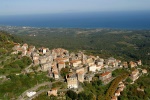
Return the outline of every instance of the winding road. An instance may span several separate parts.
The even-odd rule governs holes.
[[[36,91],[39,87],[47,85],[52,85],[52,83],[50,82],[44,82],[44,83],[36,85],[36,86],[27,90],[20,95],[17,100],[26,100],[24,99],[25,97],[27,92]]]
[[[40,94],[44,92],[47,92],[49,89],[50,91],[50,89],[52,86],[52,84],[60,81],[65,81],[63,80],[57,80],[59,81],[49,82],[45,82],[37,85],[27,90],[20,95],[17,100],[31,100]],[[47,89],[41,90],[36,93],[36,94],[29,98],[26,96],[27,91],[28,92],[35,91],[39,88],[43,86],[46,86],[47,85],[50,87]]]

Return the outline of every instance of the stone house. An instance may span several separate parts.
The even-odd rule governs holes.
[[[22,52],[24,50],[21,48],[17,48],[16,51],[18,52]]]
[[[29,49],[28,48],[28,44],[24,43],[26,44],[23,44],[22,48],[25,50]]]
[[[116,61],[116,59],[112,57],[111,57],[107,59],[105,63],[108,65],[111,63],[117,62]]]
[[[87,56],[88,55],[83,54],[82,57],[82,63],[85,64],[86,64]]]
[[[69,51],[61,48],[56,48],[58,49],[53,49],[52,52],[52,54],[56,54],[58,56],[62,56],[69,53]]]
[[[31,57],[29,56],[31,56],[31,51],[27,51],[27,56]]]
[[[74,67],[77,67],[82,63],[81,60],[72,60],[71,62],[70,60],[70,65]]]
[[[137,62],[138,65],[142,65],[142,61],[140,60],[138,61]]]
[[[84,69],[84,73],[87,73],[89,71],[89,67],[87,66],[83,67]]]
[[[99,66],[103,66],[104,64],[104,62],[102,61],[96,61],[96,64]]]
[[[67,86],[69,89],[74,88],[76,88],[74,89],[78,88],[78,82],[76,74],[72,73],[71,73],[66,76],[67,82]]]
[[[18,54],[18,52],[16,51],[14,51],[10,54]]]
[[[57,89],[53,89],[47,92],[48,97],[49,96],[51,96],[52,95],[57,96]]]
[[[109,66],[108,65],[104,65],[104,68],[108,68]]]
[[[84,67],[76,67],[72,69],[76,71],[76,73],[80,72],[84,72],[85,74],[85,70]]]
[[[45,54],[46,54],[47,50],[47,48],[42,47],[42,53]]]
[[[147,72],[146,68],[145,70],[144,68],[142,71],[143,74],[146,74]]]
[[[97,65],[96,68],[97,71],[100,71],[102,67],[103,66]]]
[[[85,77],[85,81],[91,82],[93,77],[94,77],[94,74],[86,74]]]
[[[40,64],[43,64],[49,62],[49,56],[40,56],[39,58]]]
[[[59,58],[54,59],[54,61],[59,62],[69,62],[69,58],[63,58],[57,57]]]
[[[18,49],[19,47],[20,49],[20,44],[14,44],[16,45],[12,48],[14,51]]]
[[[84,73],[85,72],[81,71],[77,73],[78,81],[83,83],[84,79]]]
[[[49,71],[47,70],[51,69],[51,63],[44,63],[46,64],[42,64],[41,67],[42,71]]]
[[[123,62],[123,66],[124,68],[128,68],[128,63],[127,62]]]
[[[72,52],[71,54],[70,52],[70,56],[73,57],[75,56],[75,53]]]
[[[53,65],[52,66],[52,72],[56,71],[57,73],[58,71],[58,70],[57,66]]]
[[[59,75],[58,71],[54,71],[53,74],[55,79],[59,79]]]
[[[133,70],[130,76],[130,78],[134,81],[138,79],[139,77],[139,72],[136,68],[134,71]]]
[[[122,92],[120,90],[116,90],[115,95],[116,96],[120,96],[120,92]]]
[[[34,52],[32,54],[32,59],[35,60],[39,60],[39,54],[38,54]]]
[[[97,67],[94,63],[94,65],[89,66],[89,71],[94,72],[96,72]]]
[[[35,60],[39,60],[39,56],[33,56],[32,59]]]
[[[118,89],[119,91],[123,91],[124,89],[124,87],[119,87]]]
[[[117,96],[114,96],[110,99],[113,100],[118,100]]]
[[[144,89],[142,88],[137,88],[137,91],[141,91],[144,92]]]
[[[110,72],[104,72],[106,73],[102,73],[99,78],[101,80],[105,83],[108,83],[106,82],[110,81],[111,77],[112,77],[112,73]]]
[[[22,50],[22,56],[26,56],[27,54],[27,50]]]
[[[34,52],[35,48],[35,46],[29,46],[29,51]]]
[[[95,63],[93,59],[92,58],[88,58],[86,61],[86,64],[89,66],[96,64]]]
[[[62,62],[58,62],[57,66],[58,64],[58,69],[60,72],[62,68],[65,68],[65,62],[61,61]]]
[[[134,62],[132,61],[131,60],[129,64],[131,68],[136,67],[138,65]]]
[[[33,62],[35,66],[38,65],[39,65],[39,60],[37,59],[35,60],[33,60]]]
[[[118,87],[125,87],[124,83],[120,83]]]

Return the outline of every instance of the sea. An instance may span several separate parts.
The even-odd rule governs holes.
[[[18,15],[0,16],[0,25],[11,26],[18,26],[39,27],[58,28],[103,28],[122,29],[150,29],[150,11],[120,11],[116,12],[94,12],[74,13],[70,12],[68,13],[50,14],[44,14]]]

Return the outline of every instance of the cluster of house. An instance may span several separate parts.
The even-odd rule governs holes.
[[[129,64],[131,68],[137,67],[138,65],[142,65],[142,64],[141,60],[140,60],[136,62],[130,61]]]
[[[85,55],[84,53],[80,51],[77,53],[69,53],[69,51],[64,49],[60,48],[49,50],[48,48],[44,48],[44,47],[36,49],[35,46],[28,46],[28,44],[22,44],[24,45],[16,44],[15,45],[13,48],[14,52],[11,53],[14,54],[18,54],[20,51],[22,56],[27,56],[31,58],[33,62],[34,65],[40,65],[39,70],[43,71],[47,71],[49,76],[55,78],[56,80],[62,78],[60,74],[61,69],[66,67],[70,69],[70,73],[65,77],[67,81],[67,87],[70,88],[78,88],[78,83],[81,82],[88,81],[90,82],[94,76],[96,72],[103,70],[101,69],[120,68],[125,67],[125,69],[129,65],[133,67],[137,66],[137,64],[140,65],[142,64],[140,59],[137,63],[133,62],[128,63],[126,62],[121,62],[121,60],[116,60],[115,58],[111,57],[107,59],[100,58],[98,57]],[[112,76],[112,75],[111,71],[107,71],[101,74],[100,73],[99,79],[103,81],[105,83],[109,82]],[[135,75],[130,76],[135,79],[136,75]]]
[[[123,82],[121,82],[123,81],[119,82],[117,90],[116,89],[114,96],[110,99],[113,100],[118,100],[118,96],[120,96],[120,93],[124,90],[125,86]]]
[[[130,75],[130,78],[133,82],[137,80],[139,77],[140,72],[138,71],[140,70],[136,69],[133,71],[132,72]],[[146,74],[147,72],[147,70],[145,69],[140,69],[142,70],[142,74]]]
[[[130,78],[133,82],[139,78],[139,70],[138,69],[134,69],[136,70],[132,71],[131,75],[130,73]]]
[[[114,96],[110,99],[113,100],[118,100],[118,96],[122,95],[120,93],[124,90],[125,86],[123,82],[121,82],[123,81],[119,82],[117,90],[116,89]],[[132,71],[130,75],[130,79],[134,82],[135,81],[139,78],[139,74],[140,74],[138,69],[136,69]],[[142,73],[145,74],[147,73],[147,70],[146,69],[142,69]],[[142,88],[137,88],[138,91],[144,91],[144,89]]]

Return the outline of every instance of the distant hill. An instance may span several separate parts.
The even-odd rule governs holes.
[[[45,28],[19,27],[12,27],[6,28],[8,27],[2,27],[2,29],[7,31],[18,36],[24,41],[29,44],[34,45],[37,47],[47,47],[51,49],[60,47],[63,48],[70,50],[70,51],[85,50],[87,54],[98,55],[103,58],[107,58],[108,57],[113,56],[119,59],[127,61],[133,60],[137,60],[141,59],[145,64],[150,64],[150,30],[131,30],[111,29],[92,29],[72,28]]]

